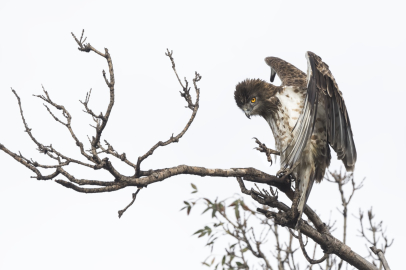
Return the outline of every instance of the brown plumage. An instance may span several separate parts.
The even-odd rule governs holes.
[[[248,118],[254,115],[262,116],[268,123],[274,135],[276,148],[281,154],[281,169],[291,169],[294,176],[299,182],[299,188],[301,192],[301,196],[298,207],[300,218],[309,195],[314,181],[320,182],[324,176],[326,168],[330,165],[331,156],[329,144],[337,154],[338,159],[342,160],[347,171],[353,171],[357,156],[349,118],[342,94],[327,64],[323,62],[321,58],[312,52],[306,52],[308,66],[307,75],[291,64],[276,57],[268,57],[264,60],[271,68],[271,83],[277,73],[282,82],[282,86],[276,86],[259,79],[247,79],[237,85],[234,95],[238,107],[243,110]]]

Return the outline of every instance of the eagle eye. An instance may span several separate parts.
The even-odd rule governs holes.
[[[255,97],[251,99],[251,103],[255,103],[256,102],[256,98]]]

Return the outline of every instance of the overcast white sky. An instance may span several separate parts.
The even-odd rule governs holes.
[[[11,150],[40,161],[46,161],[43,155],[39,155],[24,130],[16,100],[10,89],[14,88],[21,97],[26,118],[36,138],[45,144],[50,144],[78,158],[79,152],[66,130],[52,119],[35,94],[41,94],[42,83],[55,102],[65,105],[73,116],[73,127],[83,142],[87,142],[86,135],[92,135],[91,118],[83,113],[79,99],[83,100],[88,90],[93,88],[91,104],[94,111],[105,111],[109,95],[100,72],[108,66],[100,56],[79,52],[70,32],[80,35],[83,27],[90,43],[100,50],[107,46],[112,56],[116,77],[116,104],[103,136],[118,150],[134,161],[159,140],[165,140],[181,130],[191,115],[178,93],[180,89],[165,53],[166,48],[173,50],[179,74],[191,80],[196,70],[201,74],[201,107],[194,123],[180,142],[157,150],[143,165],[144,170],[187,164],[214,168],[253,167],[275,174],[279,166],[269,168],[264,155],[254,151],[254,135],[271,147],[275,143],[266,121],[259,118],[248,120],[235,104],[233,96],[235,85],[245,78],[269,79],[269,69],[262,60],[267,56],[278,56],[306,71],[305,51],[310,50],[321,56],[330,67],[344,95],[353,128],[358,155],[355,174],[358,181],[366,177],[365,187],[358,193],[351,204],[350,213],[356,214],[360,207],[366,211],[372,205],[379,220],[383,219],[389,236],[396,239],[386,256],[394,270],[404,265],[403,259],[405,184],[401,169],[405,166],[405,124],[404,119],[406,42],[404,8],[401,1],[340,1],[335,4],[329,2],[247,1],[67,1],[2,1],[0,7],[0,75],[0,142]],[[29,177],[34,174],[1,151],[0,228],[0,269],[205,269],[200,263],[209,253],[204,241],[190,236],[207,221],[196,213],[190,217],[179,211],[183,200],[190,198],[190,182],[195,183],[204,196],[225,198],[239,192],[235,179],[183,176],[171,178],[142,190],[134,205],[118,220],[117,211],[129,204],[134,188],[107,194],[80,194],[50,181],[37,181]],[[330,183],[325,182],[314,186],[308,203],[326,218],[339,206],[339,195]],[[356,252],[366,255],[364,243],[356,235],[357,222],[351,217],[348,242]],[[107,174],[75,167],[72,171],[76,177],[111,180]],[[132,174],[131,169],[114,162],[123,173]],[[339,168],[340,163],[333,162],[332,168]]]

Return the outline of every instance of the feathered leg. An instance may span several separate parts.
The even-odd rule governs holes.
[[[299,216],[296,225],[296,229],[301,219],[304,209],[305,206],[309,197],[314,181],[314,174],[313,174],[306,178],[302,181],[303,180],[300,180],[299,189],[301,195],[299,200],[298,207]]]
[[[300,164],[296,172],[299,183],[299,188],[300,196],[297,209],[298,209],[299,215],[296,226],[297,227],[302,216],[303,212],[311,191],[315,178],[315,168],[312,155],[306,154],[310,152],[305,150]]]

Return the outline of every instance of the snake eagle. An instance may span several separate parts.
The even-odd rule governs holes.
[[[275,145],[280,154],[281,169],[290,172],[299,183],[300,198],[298,203],[299,219],[300,219],[314,182],[320,182],[324,176],[326,168],[330,165],[331,155],[329,145],[337,154],[338,159],[342,160],[347,171],[353,171],[357,157],[349,118],[342,94],[327,64],[323,62],[321,58],[308,50],[306,56],[308,65],[306,74],[291,64],[277,57],[268,57],[264,60],[271,68],[271,79],[273,83],[276,73],[282,82],[279,87],[259,79],[246,79],[238,84],[234,94],[237,105],[245,113],[248,118],[255,115],[262,116],[268,123],[273,133],[275,140]]]

